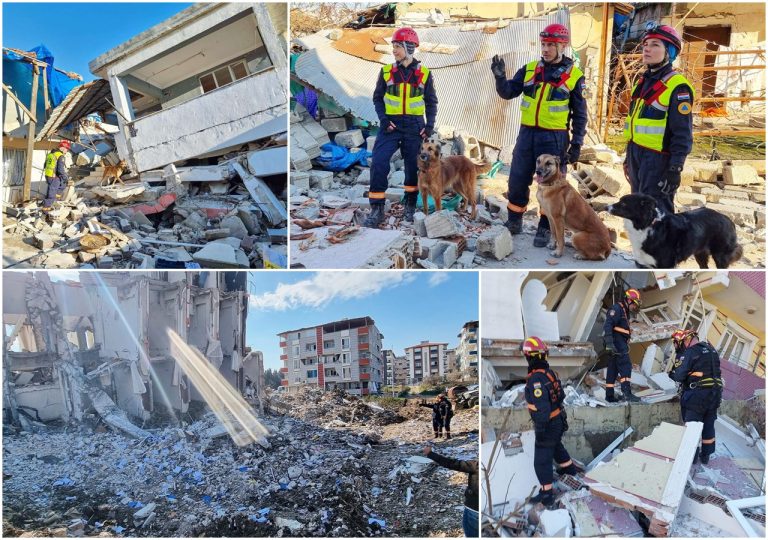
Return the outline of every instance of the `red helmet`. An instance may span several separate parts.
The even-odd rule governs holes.
[[[686,341],[691,337],[697,335],[696,331],[689,329],[679,329],[672,333],[672,338],[673,344],[676,349],[685,344]]]
[[[548,352],[548,348],[545,342],[537,337],[533,336],[526,339],[520,346],[524,356],[528,359],[546,359]]]
[[[419,39],[417,34],[412,28],[408,27],[404,27],[396,30],[392,37],[392,42],[408,42],[413,43],[417,48],[419,45]]]
[[[682,47],[682,41],[679,35],[675,29],[668,25],[658,25],[654,23],[650,23],[647,27],[646,31],[641,40],[643,43],[648,39],[657,39],[667,43],[675,47],[679,52]]]
[[[563,25],[555,23],[546,26],[540,34],[539,33],[542,42],[569,43],[570,34],[568,28]]]
[[[635,289],[629,289],[624,293],[625,299],[628,303],[633,303],[639,306],[640,302],[640,292]]]
[[[64,140],[60,142],[58,146],[60,148],[65,148],[68,150],[70,150],[71,146],[71,144],[68,140]]]

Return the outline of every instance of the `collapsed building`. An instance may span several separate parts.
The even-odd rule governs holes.
[[[23,152],[4,157],[7,184],[21,188],[5,191],[6,237],[6,266],[27,264],[49,268],[71,268],[89,265],[101,268],[215,268],[286,267],[287,128],[286,45],[286,4],[222,4],[196,4],[90,61],[89,68],[98,79],[72,89],[58,105],[31,120],[22,100],[14,96],[16,123],[29,127],[27,137],[47,142],[42,148],[54,149],[60,140],[72,141],[70,183],[47,217],[32,196],[44,198],[46,184],[40,164],[46,154],[40,150],[22,166]],[[4,136],[9,125],[5,114]]]
[[[4,351],[4,417],[27,429],[38,423],[82,421],[86,412],[94,409],[108,425],[131,434],[141,433],[140,426],[187,413],[191,403],[204,401],[185,368],[174,355],[168,331],[172,330],[185,342],[198,350],[229,385],[241,392],[245,390],[246,378],[254,383],[257,400],[263,396],[263,356],[245,345],[245,324],[247,313],[246,275],[242,273],[80,273],[77,281],[52,281],[45,272],[15,273],[4,275],[3,322],[7,330]]]
[[[346,24],[292,36],[291,77],[291,167],[292,265],[309,268],[457,268],[542,267],[549,255],[543,250],[529,249],[526,239],[514,242],[501,225],[507,220],[506,198],[508,168],[521,119],[518,101],[498,98],[489,66],[496,53],[505,59],[510,78],[517,67],[540,55],[535,37],[548,23],[561,23],[571,28],[574,60],[586,75],[585,94],[591,117],[580,159],[567,181],[584,196],[608,227],[616,249],[603,267],[628,268],[632,266],[631,248],[622,220],[606,213],[604,208],[631,190],[622,170],[623,157],[607,144],[615,139],[628,91],[623,88],[640,74],[632,47],[636,46],[638,28],[654,5],[636,8],[626,3],[585,4],[459,4],[430,2],[411,4],[386,4],[362,10]],[[387,220],[378,230],[359,227],[369,206],[370,158],[379,125],[371,98],[381,66],[392,61],[390,39],[395,27],[414,26],[421,37],[417,58],[435,74],[439,101],[435,133],[445,155],[457,154],[494,164],[489,174],[478,179],[478,216],[474,221],[455,211],[459,201],[453,194],[443,200],[444,213],[425,215],[418,212],[412,227],[403,223],[404,163],[400,151],[393,155],[386,198]],[[688,17],[686,28],[703,28],[716,22],[729,28],[731,39],[710,56],[695,41],[681,53],[680,66],[704,97],[702,110],[714,103],[749,123],[764,114],[765,79],[759,63],[764,51],[764,30],[753,21],[764,21],[764,5],[750,4],[723,13],[713,8],[678,2],[663,17]],[[722,158],[713,154],[689,156],[676,201],[680,212],[707,205],[734,220],[745,253],[739,267],[764,266],[765,220],[764,202],[765,182],[764,152],[730,155],[722,149]],[[711,117],[695,109],[696,137],[734,134],[709,130]],[[533,234],[538,207],[534,184],[523,231]],[[602,265],[577,261],[568,250],[563,261],[574,267]],[[730,85],[720,82],[710,89],[710,79],[739,73]],[[764,128],[739,129],[737,137],[764,134]],[[631,74],[614,67],[634,61]],[[718,58],[743,59],[724,66]],[[755,16],[747,22],[744,12]],[[746,96],[740,103],[734,94]]]
[[[523,272],[495,273],[483,280],[483,426],[482,457],[489,488],[484,494],[485,530],[492,535],[593,536],[616,534],[622,536],[763,536],[765,525],[765,423],[765,276],[760,272],[673,272]],[[566,395],[564,403],[570,427],[562,439],[571,456],[585,464],[585,475],[559,477],[555,485],[560,503],[556,509],[543,511],[526,503],[539,485],[533,470],[534,437],[523,391],[528,368],[519,347],[525,336],[537,335],[550,345],[549,363],[561,377]],[[692,462],[700,438],[701,424],[693,421],[681,427],[677,384],[667,375],[673,356],[671,333],[681,327],[691,328],[717,348],[722,360],[723,398],[716,426],[717,451],[708,466]],[[631,383],[641,402],[633,405],[605,402],[604,371],[608,357],[602,354],[604,315],[629,287],[640,289],[642,304],[633,322],[629,353],[633,364]]]

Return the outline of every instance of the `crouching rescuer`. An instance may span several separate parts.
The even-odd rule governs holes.
[[[568,429],[566,413],[562,405],[565,395],[560,381],[556,373],[550,369],[548,362],[548,347],[539,337],[529,337],[521,345],[522,351],[528,365],[528,372],[525,390],[525,397],[531,418],[535,427],[535,444],[534,465],[535,473],[541,485],[538,494],[529,500],[533,503],[540,503],[551,507],[554,503],[553,478],[553,459],[557,466],[559,474],[576,474],[578,470],[562,443],[562,436]]]
[[[385,197],[390,169],[390,161],[395,152],[400,148],[405,168],[405,206],[404,221],[413,222],[418,192],[418,157],[422,141],[433,134],[438,104],[432,73],[413,56],[420,42],[417,33],[411,28],[404,27],[395,31],[392,38],[393,53],[396,63],[383,66],[373,96],[373,101],[379,121],[380,129],[375,141],[371,166],[371,178],[369,197],[371,212],[362,225],[376,229],[384,220]]]

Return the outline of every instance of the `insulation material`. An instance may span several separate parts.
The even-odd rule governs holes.
[[[531,280],[524,286],[522,294],[523,319],[526,336],[536,336],[546,341],[559,341],[560,335],[558,328],[558,314],[547,311],[544,304],[547,293],[546,287],[540,280]]]
[[[534,455],[535,435],[534,431],[526,431],[521,434],[523,451],[511,456],[505,456],[501,443],[489,442],[482,445],[481,455],[482,459],[482,475],[487,471],[491,491],[490,498],[495,510],[500,509],[502,514],[509,513],[517,504],[521,503],[535,491],[539,483],[534,471]],[[489,499],[487,492],[487,484],[482,481],[483,499],[486,505]],[[496,444],[496,453],[492,452]]]
[[[570,513],[576,526],[573,536],[584,537],[604,537],[608,536],[629,537],[644,537],[644,531],[638,522],[629,510],[612,505],[584,490],[579,490],[566,493],[559,500]]]

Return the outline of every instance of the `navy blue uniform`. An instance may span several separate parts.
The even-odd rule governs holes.
[[[451,403],[448,399],[444,399],[439,403],[440,407],[439,408],[443,423],[444,428],[447,436],[450,436],[450,423],[453,416],[453,412]]]
[[[550,486],[553,481],[553,475],[552,464],[553,460],[562,468],[573,464],[571,459],[561,440],[564,433],[568,428],[565,411],[562,407],[562,402],[565,396],[563,389],[557,374],[550,369],[548,363],[539,361],[530,365],[525,390],[525,397],[530,414],[535,427],[535,444],[534,467],[538,480],[542,486]]]
[[[529,201],[531,184],[533,180],[536,159],[543,154],[560,155],[562,172],[566,172],[567,164],[566,154],[570,144],[582,146],[588,121],[587,108],[583,93],[584,87],[584,77],[580,77],[569,97],[569,112],[570,137],[568,130],[554,130],[525,126],[521,126],[514,148],[508,183],[508,202],[524,211]],[[501,98],[509,100],[518,97],[523,93],[526,70],[525,66],[518,70],[512,79],[508,80],[504,77],[496,77],[496,91]],[[561,80],[561,76],[573,63],[572,58],[564,57],[558,64],[545,64],[541,82],[557,82]]]
[[[608,363],[606,378],[606,396],[610,397],[614,395],[615,382],[618,376],[624,396],[628,396],[630,392],[631,362],[629,355],[629,342],[631,333],[628,308],[624,302],[618,302],[607,311],[604,327],[604,339],[606,347],[612,347],[614,352]]]
[[[423,116],[411,115],[388,116],[385,111],[384,98],[387,86],[382,74],[378,78],[373,97],[373,101],[379,121],[380,129],[375,141],[372,158],[370,192],[383,192],[387,189],[391,158],[399,148],[403,157],[405,170],[405,186],[415,188],[418,184],[418,172],[417,159],[422,141],[420,131],[425,128],[429,131],[434,130],[438,102],[433,79],[432,70],[424,84],[424,98],[426,121]],[[396,83],[416,80],[415,72],[420,63],[414,58],[408,67],[398,64],[397,72],[393,74]],[[415,204],[417,193],[416,188],[410,191],[406,188],[406,196],[409,203]],[[391,121],[397,128],[389,133],[386,129]],[[371,199],[371,204],[384,204],[383,199]]]
[[[626,160],[632,193],[642,193],[653,197],[662,213],[674,213],[674,196],[678,187],[665,186],[664,180],[669,178],[670,168],[682,168],[693,146],[693,117],[692,113],[693,93],[689,85],[679,85],[673,92],[669,103],[667,122],[663,140],[662,153],[638,145],[632,142],[628,142]],[[671,63],[655,72],[646,71],[638,84],[633,97],[645,95],[661,79],[674,70]],[[665,114],[647,106],[648,114]],[[688,113],[680,113],[680,104],[688,102],[690,106],[681,108]]]
[[[715,429],[714,424],[717,417],[717,413],[722,397],[722,384],[719,355],[714,347],[707,342],[699,342],[687,348],[681,358],[676,361],[673,370],[669,373],[672,379],[682,384],[681,408],[684,422],[693,421],[703,422],[701,456],[702,462],[706,463],[709,457],[715,450]]]
[[[47,185],[48,183],[46,197],[44,201],[44,207],[49,208],[52,206],[53,202],[61,199],[61,194],[64,190],[69,179],[67,171],[65,158],[66,154],[62,154],[57,160],[55,172],[55,176],[51,177],[46,177]]]
[[[441,435],[443,427],[443,418],[441,412],[441,403],[436,402],[429,404],[425,403],[421,403],[420,406],[432,409],[432,421],[433,429],[435,436]]]

